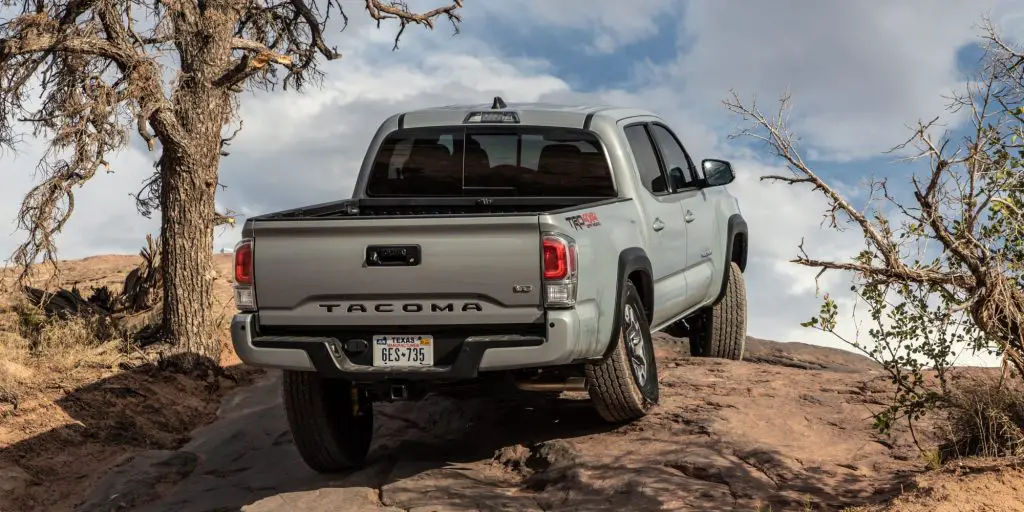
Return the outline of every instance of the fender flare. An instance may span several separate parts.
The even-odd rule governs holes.
[[[747,223],[739,213],[735,213],[730,216],[727,222],[727,227],[726,250],[723,260],[723,276],[721,288],[719,293],[712,304],[716,304],[721,301],[725,295],[728,283],[729,271],[729,262],[736,262],[742,272],[744,271],[747,263],[749,239]],[[737,235],[742,235],[741,246],[737,248],[734,246]]]
[[[620,329],[621,310],[624,287],[629,275],[636,271],[640,271],[643,282],[637,288],[648,311],[644,311],[649,320],[654,304],[653,275],[651,262],[644,249],[637,247],[630,247],[620,252],[618,259],[615,287],[615,300],[611,331],[609,340],[601,360],[605,360],[610,357],[618,341],[617,333]]]

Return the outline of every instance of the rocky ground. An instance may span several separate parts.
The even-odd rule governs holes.
[[[147,511],[459,511],[690,510],[713,511],[846,510],[858,512],[1024,510],[1024,471],[1012,461],[970,461],[931,471],[905,431],[881,439],[871,431],[871,413],[881,408],[890,385],[874,364],[855,353],[797,343],[778,343],[749,337],[746,362],[687,358],[679,340],[656,334],[662,401],[647,418],[627,425],[609,425],[600,420],[583,394],[564,393],[559,399],[511,391],[490,395],[432,396],[422,402],[377,405],[375,443],[366,469],[332,477],[317,475],[303,465],[291,442],[279,396],[280,374],[268,371],[246,386],[253,373],[234,369],[237,382],[223,378],[198,382],[155,370],[151,365],[122,354],[112,359],[74,353],[81,360],[67,366],[47,367],[45,361],[17,356],[17,338],[1,325],[0,382],[19,390],[16,408],[0,399],[0,510]],[[83,283],[115,282],[136,259],[104,256],[67,264]],[[229,261],[220,256],[217,294],[226,316],[230,311]],[[221,361],[228,366],[238,361],[227,347]]]
[[[516,510],[769,510],[826,510],[881,501],[896,496],[922,464],[907,439],[877,440],[869,431],[868,417],[886,386],[868,360],[817,347],[752,340],[750,363],[686,358],[672,338],[657,336],[662,388],[662,404],[644,420],[622,426],[604,425],[583,395],[547,399],[519,393],[496,397],[433,397],[423,402],[378,406],[376,442],[367,469],[333,478],[316,475],[304,467],[292,445],[278,395],[279,375],[271,372],[259,384],[232,394],[224,403],[218,421],[194,433],[192,440],[179,451],[148,452],[106,476],[78,510],[112,510],[119,506],[140,506],[139,510],[340,510]]]

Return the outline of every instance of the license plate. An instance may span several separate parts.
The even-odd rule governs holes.
[[[433,337],[428,335],[374,335],[373,340],[373,367],[412,367],[433,366],[434,362],[433,349]]]

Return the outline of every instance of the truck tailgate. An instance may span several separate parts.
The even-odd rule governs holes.
[[[345,219],[269,220],[253,222],[254,254],[254,281],[260,324],[283,326],[380,326],[526,323],[540,321],[544,315],[541,303],[541,245],[538,216],[534,215],[514,216],[381,218],[368,217]],[[418,250],[420,255],[409,262]]]

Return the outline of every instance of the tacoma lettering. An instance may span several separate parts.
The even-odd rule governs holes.
[[[379,313],[392,313],[399,309],[403,312],[408,313],[423,313],[427,308],[425,304],[417,303],[405,303],[401,304],[387,303],[380,303],[370,306],[363,304],[348,304],[344,311],[347,313],[366,313],[372,310]],[[432,313],[451,313],[456,312],[456,305],[453,303],[429,303],[429,311]],[[482,312],[483,310],[481,303],[471,302],[467,302],[462,304],[457,311],[464,312]],[[328,313],[333,313],[338,309],[342,307],[342,304],[332,303],[317,304]]]

